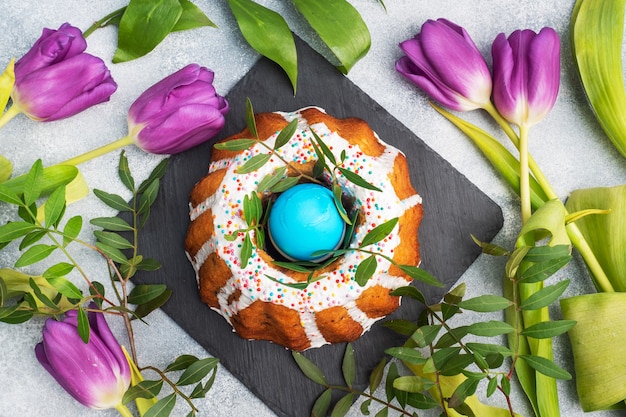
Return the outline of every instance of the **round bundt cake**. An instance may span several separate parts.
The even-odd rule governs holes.
[[[196,184],[190,195],[190,223],[185,243],[187,254],[196,272],[201,300],[224,317],[242,338],[267,340],[297,351],[328,344],[355,340],[371,327],[373,323],[396,310],[400,303],[400,298],[389,294],[395,289],[407,285],[412,280],[399,265],[419,266],[418,228],[422,217],[421,199],[410,183],[407,161],[403,153],[380,140],[365,121],[356,118],[336,119],[316,106],[293,112],[260,113],[255,116],[256,136],[248,128],[226,139],[213,149],[207,175]],[[348,222],[343,243],[330,259],[315,264],[309,261],[301,263],[283,256],[290,248],[275,248],[271,240],[264,237],[267,227],[258,211],[271,213],[272,205],[283,191],[276,183],[286,186],[314,181],[334,191],[340,189],[338,198]],[[277,147],[277,136],[294,120],[298,120],[294,133]],[[357,268],[367,261],[367,278],[365,282],[356,282]],[[389,233],[373,240],[371,233],[381,225],[392,226]],[[242,149],[222,145],[236,140],[250,145]],[[273,187],[259,190],[260,183],[272,183]],[[309,236],[301,236],[302,241],[316,240]],[[370,184],[366,188],[355,176]],[[274,181],[262,181],[272,175]],[[319,170],[325,164],[329,169]]]

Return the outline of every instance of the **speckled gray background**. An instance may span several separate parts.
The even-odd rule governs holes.
[[[574,0],[463,0],[386,0],[387,12],[374,0],[352,0],[352,4],[361,12],[371,31],[373,45],[368,55],[354,67],[348,77],[448,161],[503,208],[505,226],[495,240],[499,244],[511,247],[519,226],[518,201],[465,137],[433,111],[423,95],[409,85],[394,71],[393,64],[400,54],[397,44],[415,33],[426,19],[445,17],[465,27],[488,58],[491,43],[497,34],[523,28],[538,30],[545,26],[554,27],[562,38],[562,76],[559,97],[553,110],[541,124],[531,130],[530,150],[561,198],[565,198],[573,189],[626,183],[626,164],[600,130],[588,107],[577,79],[569,46],[568,26]],[[126,135],[126,112],[131,103],[145,88],[188,63],[197,62],[216,71],[215,86],[224,95],[250,68],[259,57],[242,41],[224,1],[196,0],[196,4],[219,26],[172,34],[151,54],[136,61],[108,66],[120,87],[110,101],[69,119],[52,123],[35,123],[20,115],[0,131],[0,153],[11,158],[18,173],[26,171],[37,157],[46,164],[54,164]],[[19,326],[0,324],[0,417],[27,416],[116,416],[116,411],[91,411],[78,404],[60,388],[35,360],[32,347],[41,339],[42,321],[35,320]],[[67,0],[52,2],[29,0],[3,0],[0,6],[0,66],[4,67],[12,57],[20,57],[39,36],[43,27],[55,28],[67,21],[84,30],[95,20],[124,5],[124,1]],[[137,347],[144,361],[163,366],[179,354],[190,353],[201,357],[209,354],[158,310],[149,317],[149,326],[136,326]],[[225,370],[220,368],[215,385],[205,399],[197,402],[201,416],[273,416],[272,412]],[[468,286],[468,295],[500,292],[502,260],[481,256],[461,278]],[[121,192],[122,188],[115,174],[118,152],[80,166],[88,184],[111,192]],[[619,416],[620,412],[583,413],[577,403],[574,381],[559,382],[562,416]],[[116,29],[109,28],[95,32],[88,40],[88,51],[110,62],[116,43]],[[579,259],[575,259],[557,278],[569,278],[573,281],[565,296],[594,291]],[[298,20],[295,11],[286,1],[258,1],[282,13],[299,36],[314,46],[316,41]],[[160,159],[129,147],[127,153],[137,178],[144,178]],[[95,217],[115,214],[91,196],[67,208],[70,214],[89,213]],[[96,280],[105,281],[104,265],[96,256],[80,253],[82,262]],[[556,362],[573,372],[567,339],[556,339]],[[505,139],[480,111],[463,116]],[[0,267],[11,265],[17,257],[17,247],[10,246],[0,252]],[[110,319],[113,330],[123,340],[122,324]],[[0,207],[0,222],[10,221],[12,213]],[[525,415],[530,414],[517,395],[516,410]],[[179,403],[173,415],[184,416],[188,410]],[[86,225],[82,237],[91,238],[91,229]],[[350,415],[361,415],[355,406]],[[556,308],[552,317],[560,316]]]

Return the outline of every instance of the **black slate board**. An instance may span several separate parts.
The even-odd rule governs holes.
[[[425,214],[419,233],[423,268],[447,284],[444,289],[419,286],[430,300],[438,301],[481,252],[469,237],[473,234],[483,241],[490,241],[502,226],[502,214],[500,208],[436,153],[306,44],[297,39],[300,68],[296,96],[283,72],[273,62],[261,58],[251,70],[227,95],[231,107],[224,130],[217,139],[236,133],[245,127],[245,98],[250,97],[256,112],[277,111],[292,111],[310,105],[320,106],[335,117],[358,117],[367,121],[383,140],[399,148],[406,154],[410,165],[412,185],[423,196]],[[324,389],[305,378],[297,367],[288,350],[264,341],[247,341],[238,337],[224,319],[204,305],[199,299],[194,272],[184,253],[184,238],[188,225],[188,195],[194,184],[206,174],[212,142],[172,157],[149,221],[139,240],[144,255],[158,259],[164,265],[159,271],[137,276],[136,281],[166,283],[173,291],[173,296],[162,309],[173,319],[279,416],[298,417],[310,415],[311,405]],[[353,344],[359,369],[356,384],[360,388],[367,386],[368,375],[384,354],[384,348],[400,345],[404,339],[379,324]],[[305,355],[321,367],[331,383],[343,383],[340,366],[345,344],[306,350]],[[420,311],[417,303],[406,300],[392,318],[416,319]]]

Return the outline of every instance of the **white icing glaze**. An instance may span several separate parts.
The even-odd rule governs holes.
[[[235,171],[254,155],[269,152],[266,148],[258,144],[234,158],[212,162],[209,167],[209,173],[226,168],[227,172],[217,192],[195,207],[190,207],[190,217],[193,221],[210,207],[214,218],[214,232],[191,261],[197,272],[211,252],[216,252],[232,271],[232,278],[223,288],[218,297],[220,306],[217,310],[230,322],[231,317],[257,300],[283,305],[299,312],[302,325],[311,342],[311,347],[317,347],[327,343],[320,333],[315,322],[315,313],[327,308],[338,305],[346,307],[351,317],[367,331],[378,318],[370,318],[357,307],[355,301],[364,290],[376,285],[391,289],[406,285],[407,281],[402,278],[389,275],[390,262],[377,256],[378,266],[373,276],[362,288],[354,280],[354,273],[359,263],[370,255],[355,251],[349,252],[338,260],[335,269],[303,290],[295,289],[266,278],[270,276],[279,282],[290,283],[296,282],[292,278],[271,267],[259,256],[255,247],[246,266],[240,264],[240,252],[244,237],[242,233],[235,241],[226,241],[225,236],[237,230],[246,228],[246,223],[242,218],[242,207],[244,196],[251,194],[262,179],[284,165],[276,156],[256,171],[246,174],[239,174]],[[341,188],[355,198],[355,203],[364,215],[365,221],[357,227],[350,246],[357,247],[366,234],[375,227],[393,218],[400,217],[408,209],[421,203],[421,197],[416,194],[404,200],[398,198],[388,177],[393,168],[395,159],[400,151],[386,143],[383,155],[376,157],[365,155],[358,146],[350,144],[335,132],[331,132],[322,122],[309,126],[300,111],[291,113],[277,112],[288,122],[298,117],[298,130],[289,142],[277,151],[282,157],[289,162],[302,163],[316,160],[317,156],[309,141],[311,128],[330,147],[337,160],[343,150],[346,155],[343,167],[356,173],[370,183],[380,188],[382,192],[368,190],[354,185],[342,176],[338,178]],[[366,249],[391,257],[399,242],[397,226],[386,238]],[[238,289],[242,294],[229,305],[229,298]],[[277,136],[277,132],[265,141],[272,148]]]

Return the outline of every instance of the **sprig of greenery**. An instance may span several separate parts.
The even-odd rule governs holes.
[[[145,180],[137,186],[123,151],[119,157],[118,175],[122,183],[133,194],[129,203],[120,195],[95,189],[94,193],[103,203],[116,210],[122,212],[122,216],[92,218],[90,223],[102,229],[93,231],[96,241],[94,245],[80,238],[84,217],[77,215],[66,220],[66,187],[76,176],[67,174],[64,170],[44,168],[39,159],[25,176],[0,184],[0,202],[16,206],[19,219],[0,226],[0,245],[5,246],[15,241],[21,253],[13,267],[18,268],[35,265],[59,250],[68,259],[46,268],[40,276],[34,276],[9,268],[0,269],[0,321],[15,324],[26,322],[35,316],[58,316],[70,310],[77,310],[78,333],[86,344],[89,339],[90,328],[85,305],[91,301],[95,302],[98,311],[122,317],[125,323],[132,354],[129,360],[133,367],[138,362],[132,326],[133,320],[145,318],[148,314],[165,303],[172,291],[162,284],[137,284],[130,290],[129,283],[138,271],[154,271],[160,267],[159,262],[139,254],[138,236],[149,217],[151,208],[157,198],[160,182],[167,168],[167,158],[158,164]],[[218,360],[213,358],[200,359],[184,354],[162,371],[153,366],[146,366],[138,369],[157,373],[159,380],[142,381],[131,387],[125,397],[126,402],[140,398],[155,399],[145,416],[164,417],[170,414],[178,396],[192,408],[188,416],[195,416],[198,410],[193,404],[192,399],[204,397],[211,387],[217,371]],[[115,299],[107,297],[104,284],[91,279],[70,250],[73,245],[81,245],[100,254],[107,263]],[[88,285],[87,295],[67,277],[77,272]],[[157,400],[164,382],[173,392]],[[194,384],[193,388],[188,395],[180,388]],[[174,383],[171,374],[182,370],[180,377]]]

